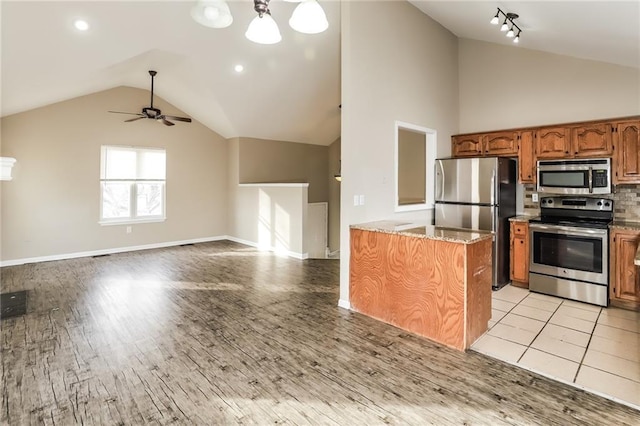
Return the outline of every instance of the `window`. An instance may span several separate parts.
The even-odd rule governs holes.
[[[164,149],[127,147],[119,146],[102,146],[101,153],[101,173],[100,177],[101,195],[100,224],[153,221],[160,221],[165,219],[165,199],[166,153]]]

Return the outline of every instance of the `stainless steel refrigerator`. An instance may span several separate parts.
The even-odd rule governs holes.
[[[510,268],[509,218],[515,215],[516,207],[516,163],[514,159],[495,157],[486,158],[450,159],[437,159],[435,166],[435,226],[492,231],[495,235],[493,245],[493,288],[497,289],[507,284],[510,280],[509,268]]]

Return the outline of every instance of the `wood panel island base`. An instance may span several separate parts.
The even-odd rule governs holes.
[[[492,233],[445,229],[427,225],[400,230],[408,225],[389,221],[383,221],[350,226],[350,302],[353,310],[456,349],[465,350],[486,331],[491,314],[492,258]]]

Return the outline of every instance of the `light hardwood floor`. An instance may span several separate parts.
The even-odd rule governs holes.
[[[29,290],[28,315],[2,320],[2,424],[188,424],[420,424],[454,425],[475,424],[551,424],[638,425],[640,412],[473,352],[457,352],[369,318],[337,307],[339,264],[334,260],[295,260],[282,258],[229,242],[215,243],[1,268],[1,291]]]

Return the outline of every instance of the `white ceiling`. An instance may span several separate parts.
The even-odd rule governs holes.
[[[514,1],[510,0],[494,1],[460,1],[456,0],[440,1],[408,0],[414,5],[460,38],[467,38],[514,46],[513,42],[499,31],[499,27],[489,23],[499,7],[505,13],[513,12],[520,16],[514,21],[522,31],[518,47],[543,51],[626,66],[640,68],[640,0],[612,1],[550,1],[546,0],[530,1]]]
[[[321,1],[330,24],[324,33],[312,35],[297,33],[289,27],[288,20],[297,4],[274,0],[269,8],[279,26],[284,41],[275,45],[258,45],[246,39],[243,34],[254,16],[253,1],[228,1],[235,22],[226,29],[214,29],[197,24],[189,14],[195,1],[166,2],[93,1],[55,2],[3,1],[1,5],[2,31],[2,116],[122,85],[148,89],[150,85],[149,69],[158,70],[153,92],[225,137],[253,137],[328,145],[340,136],[340,5],[337,1]],[[87,20],[92,28],[81,34],[71,25],[78,16]],[[235,64],[242,64],[245,70],[240,74],[234,72]]]
[[[122,85],[149,89],[148,69],[157,69],[155,93],[226,138],[240,136],[328,145],[340,135],[340,3],[335,0],[319,0],[331,25],[323,34],[306,35],[295,32],[287,24],[296,3],[271,0],[270,10],[282,33],[283,41],[275,45],[257,45],[247,40],[243,35],[254,14],[252,0],[228,1],[234,18],[233,24],[224,30],[203,27],[191,19],[190,10],[196,1],[107,1],[86,1],[58,2],[1,1],[2,68],[1,116],[7,115]],[[523,31],[519,48],[534,49],[640,68],[640,1],[445,1],[410,0],[413,4],[459,37],[513,45],[497,28],[488,22],[498,8],[521,15],[516,21]],[[71,24],[78,16],[86,19],[92,27],[87,33],[78,33]],[[236,74],[232,68],[237,64],[245,65],[244,73]]]

